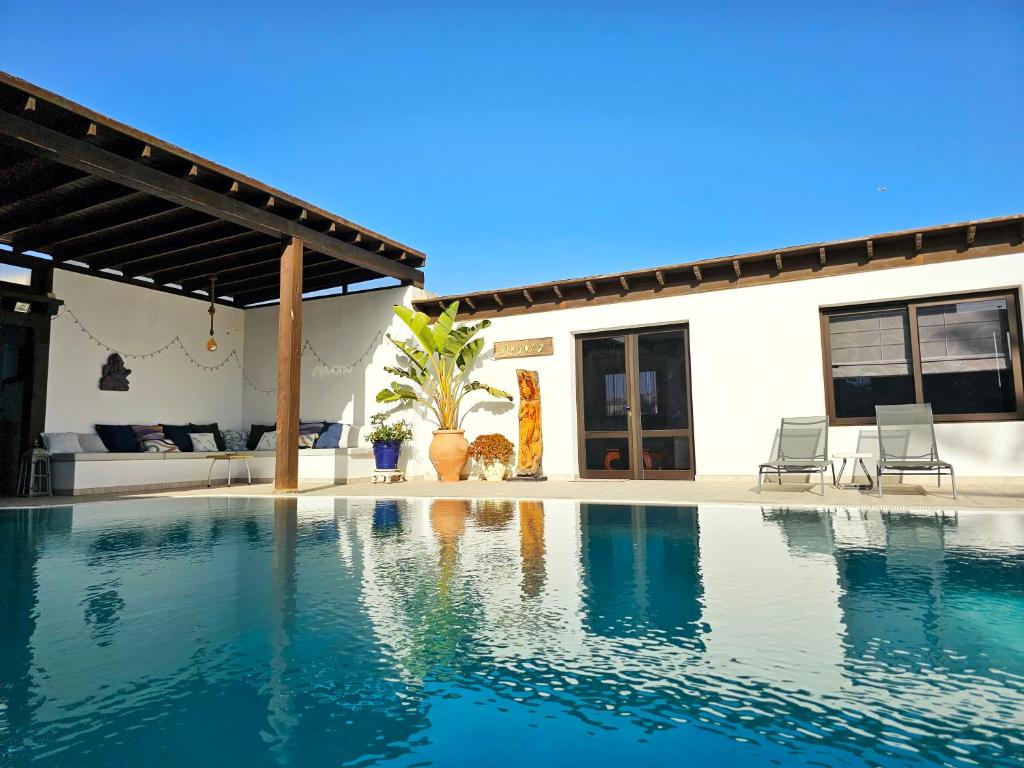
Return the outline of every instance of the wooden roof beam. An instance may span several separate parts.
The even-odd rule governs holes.
[[[476,305],[474,301],[469,295],[464,298],[465,303],[469,306],[472,311],[476,311]]]
[[[825,266],[827,262],[826,248],[824,246],[820,246],[818,252],[819,258],[819,262],[821,266]]]
[[[278,237],[300,237],[314,250],[385,276],[408,280],[419,286],[423,285],[423,273],[407,265],[379,255],[370,253],[299,223],[294,222],[179,178],[161,172],[149,166],[120,156],[9,113],[0,112],[0,132],[13,140],[19,149],[59,162],[90,174],[214,216],[249,229]]]
[[[499,293],[493,293],[492,296],[496,304],[500,307],[504,307],[504,303]]]
[[[658,284],[661,288],[665,287],[666,282],[663,271],[659,269],[660,270],[655,270],[655,277]]]
[[[522,292],[524,298],[528,304],[533,304],[533,299],[532,295],[528,289],[523,289]]]
[[[553,292],[556,298],[560,301],[565,300],[561,288],[557,285],[552,286]]]
[[[592,281],[588,280],[584,282],[590,296],[596,296],[596,292],[595,287]]]
[[[693,269],[692,267],[694,277],[697,282],[702,282],[703,278],[701,267],[698,265],[693,265]]]
[[[923,233],[915,233],[914,244],[914,250],[915,254],[920,254],[923,249]]]
[[[630,289],[629,283],[627,277],[623,275],[619,275],[619,282],[623,292],[628,292]]]
[[[966,247],[970,248],[974,246],[976,235],[976,225],[968,225],[966,236]]]
[[[775,263],[777,271],[781,273],[783,270],[783,264],[782,255],[780,252],[776,252],[774,256]]]
[[[866,253],[866,257],[869,262],[874,256],[874,245],[873,240],[869,239],[865,242]]]
[[[741,277],[741,265],[739,259],[732,259],[732,266],[737,280]]]

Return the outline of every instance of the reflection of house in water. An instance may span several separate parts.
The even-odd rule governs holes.
[[[1013,668],[1019,664],[1020,627],[1024,612],[1024,527],[1019,516],[1007,521],[1000,513],[964,515],[873,511],[793,512],[764,512],[765,519],[780,527],[793,554],[818,558],[829,551],[834,559],[839,586],[838,604],[841,612],[846,690],[867,692],[881,704],[899,711],[927,702],[927,714],[946,723],[954,722],[964,739],[971,733],[967,724],[984,716],[1024,729],[1024,715],[1007,696],[1006,690],[987,671]],[[885,729],[885,721],[863,722],[862,729],[878,733]],[[969,674],[972,684],[966,688],[951,677]],[[1014,533],[1003,528],[1018,525]]]
[[[62,539],[72,528],[72,514],[70,506],[27,510],[11,510],[0,513],[0,749],[18,750],[23,748],[21,736],[32,721],[35,709],[32,703],[34,699],[32,669],[38,666],[38,659],[34,658],[32,640],[37,624],[38,567],[48,548],[49,539]]]
[[[652,629],[661,630],[669,637],[692,637],[697,634],[702,613],[703,590],[700,571],[699,530],[696,507],[629,506],[594,504],[581,504],[580,512],[587,629],[595,634],[612,637]]]

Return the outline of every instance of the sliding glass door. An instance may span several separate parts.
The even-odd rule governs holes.
[[[685,326],[590,334],[577,337],[578,413],[581,476],[588,478],[669,479],[693,479],[694,463],[689,375],[688,332]]]

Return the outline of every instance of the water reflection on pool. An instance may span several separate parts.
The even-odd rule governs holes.
[[[553,765],[571,757],[594,765],[1024,765],[1024,514],[1005,512],[947,514],[583,504],[572,501],[221,499],[150,500],[0,513],[0,765]]]

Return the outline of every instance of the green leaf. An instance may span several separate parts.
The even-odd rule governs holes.
[[[464,371],[470,367],[476,359],[482,350],[484,345],[484,340],[482,338],[472,340],[465,344],[459,353],[456,359],[456,363],[460,371]]]
[[[413,401],[419,401],[419,398],[414,390],[406,385],[396,381],[391,383],[391,388],[382,390],[376,395],[376,401],[380,403],[389,402],[395,402],[400,400]]]
[[[453,328],[459,305],[459,301],[453,301],[440,315],[434,325],[433,330],[433,341],[437,350],[446,350],[446,346],[452,333]]]
[[[453,329],[445,349],[445,353],[453,356],[457,356],[462,348],[479,332],[490,325],[490,320],[485,320],[473,325],[466,325]]]
[[[410,369],[406,369],[392,366],[384,366],[384,370],[390,374],[411,380],[421,385],[424,383],[425,375],[422,371]]]
[[[429,317],[425,314],[403,306],[394,306],[394,314],[402,319],[412,332],[424,350],[430,354],[434,354],[437,350],[431,330]]]
[[[476,381],[465,384],[465,392],[470,392],[480,390],[484,390],[494,397],[511,401],[513,400],[512,395],[500,389]]]
[[[422,350],[416,349],[405,342],[397,340],[387,333],[387,338],[415,364],[421,371],[426,372],[427,368],[428,354]]]

